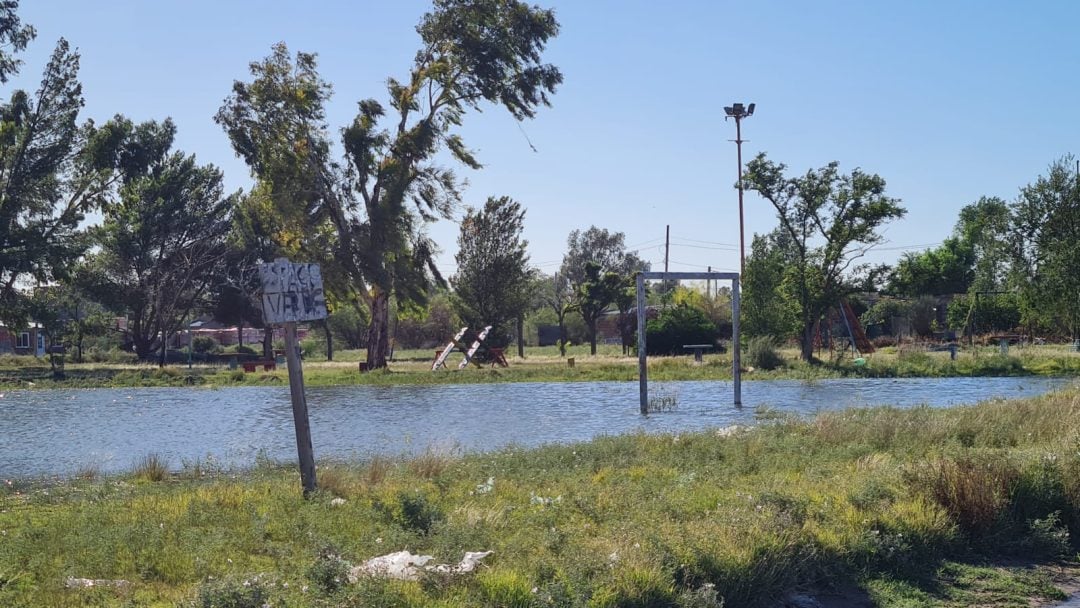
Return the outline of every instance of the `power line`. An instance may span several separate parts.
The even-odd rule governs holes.
[[[719,247],[715,246],[697,245],[685,243],[671,243],[675,246],[693,248],[698,249],[715,250],[732,251],[736,251],[739,249],[735,246],[721,246]]]
[[[695,239],[677,235],[675,237],[683,240],[697,243],[701,243],[711,245],[717,245],[731,247],[737,247],[737,245],[729,243],[725,243]]]

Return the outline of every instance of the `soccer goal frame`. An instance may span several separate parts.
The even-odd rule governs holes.
[[[638,272],[636,276],[637,334],[638,340],[640,411],[642,415],[648,415],[648,379],[646,349],[646,335],[645,280],[651,280],[730,280],[732,295],[732,337],[734,405],[741,406],[740,333],[740,273],[698,272]]]

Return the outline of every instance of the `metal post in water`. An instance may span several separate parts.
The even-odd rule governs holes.
[[[647,365],[646,354],[646,324],[645,293],[644,276],[641,272],[636,275],[637,337],[638,352],[640,413],[644,416],[648,413]]]

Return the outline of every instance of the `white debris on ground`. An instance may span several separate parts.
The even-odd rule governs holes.
[[[333,499],[328,503],[332,506],[341,506],[346,504],[348,502],[343,498],[337,497]]]
[[[715,435],[718,437],[730,437],[735,435],[744,430],[745,426],[737,425],[738,424],[720,428],[715,431]]]
[[[467,552],[458,564],[448,564],[428,565],[434,556],[426,555],[415,555],[406,550],[372,558],[349,570],[349,582],[354,583],[362,577],[389,578],[399,580],[417,580],[423,572],[453,575],[471,572],[479,565],[482,560],[493,553],[493,551]]]
[[[73,589],[99,587],[106,587],[123,588],[129,586],[130,582],[125,580],[93,579],[69,577],[65,581],[65,587],[69,589]]]
[[[495,477],[489,477],[485,483],[477,485],[475,492],[476,495],[482,495],[490,493],[494,489]]]

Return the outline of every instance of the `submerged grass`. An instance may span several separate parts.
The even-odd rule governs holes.
[[[170,474],[157,483],[145,483],[145,466],[126,477],[87,477],[56,484],[18,482],[0,489],[0,606],[148,605],[395,606],[769,606],[790,592],[851,587],[881,606],[1027,605],[1030,598],[1061,598],[1046,570],[1029,566],[1073,556],[1080,529],[1080,391],[1027,400],[947,409],[872,408],[825,413],[807,421],[772,415],[752,430],[604,437],[586,443],[479,454],[429,452],[411,460],[379,458],[353,463],[322,463],[318,470],[321,488],[309,501],[302,498],[295,468],[262,465],[242,473],[198,465],[198,474]],[[438,562],[457,562],[465,551],[495,550],[478,573],[454,578],[430,576],[417,581],[343,580],[348,564],[403,549],[434,555]],[[68,590],[67,577],[129,581],[128,585]]]

